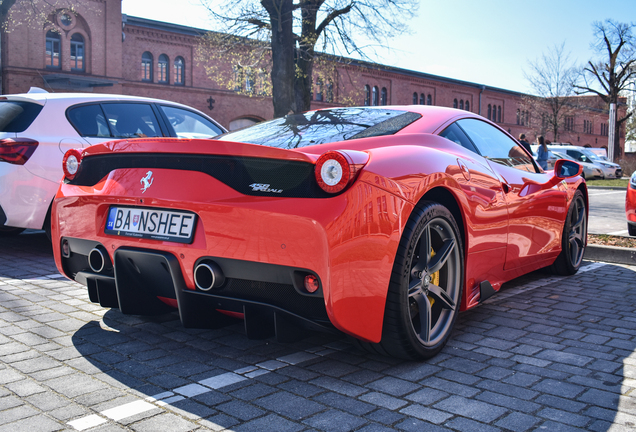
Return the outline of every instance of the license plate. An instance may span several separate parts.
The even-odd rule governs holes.
[[[176,211],[161,209],[130,207],[120,207],[110,206],[104,233],[121,236],[187,243],[192,243],[196,225],[196,213]]]

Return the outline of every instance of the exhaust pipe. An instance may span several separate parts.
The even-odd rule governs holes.
[[[197,288],[203,291],[208,291],[213,288],[217,288],[223,285],[225,278],[221,269],[216,263],[210,260],[203,260],[194,268],[194,278]]]
[[[90,267],[93,272],[98,273],[112,269],[112,263],[108,254],[106,250],[103,246],[99,245],[90,251],[88,257],[88,262]]]

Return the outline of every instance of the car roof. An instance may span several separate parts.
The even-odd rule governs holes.
[[[186,108],[192,108],[185,105],[170,101],[152,98],[115,94],[93,93],[75,93],[67,92],[57,93],[35,92],[6,95],[1,97],[6,100],[21,100],[25,101],[30,100],[41,104],[45,104],[50,101],[56,101],[63,102],[69,105],[80,103],[102,101],[126,101],[137,102],[160,103],[165,103]]]

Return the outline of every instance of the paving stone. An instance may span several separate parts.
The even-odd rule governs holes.
[[[164,413],[148,419],[142,420],[130,426],[134,431],[143,432],[169,431],[174,432],[185,432],[194,430],[198,428],[198,425],[194,423],[181,418],[173,414],[168,413]]]
[[[534,425],[540,421],[536,417],[521,413],[513,412],[495,423],[495,426],[499,427],[506,430],[510,430],[516,432],[524,432],[532,429]]]
[[[445,424],[445,426],[462,432],[497,432],[500,430],[498,428],[494,427],[468,419],[459,417],[452,420]]]
[[[360,416],[368,413],[376,409],[376,406],[357,400],[356,399],[331,392],[325,392],[315,397],[314,396],[313,400],[324,405],[329,406],[354,415]]]
[[[397,409],[407,404],[407,402],[402,400],[382,393],[376,392],[371,392],[363,395],[359,397],[359,399],[381,407],[393,410]]]
[[[19,431],[40,432],[50,432],[62,430],[65,426],[41,414],[38,415],[26,418],[7,424],[0,425],[0,432],[15,432]]]
[[[295,420],[299,420],[324,410],[324,406],[315,402],[299,397],[290,393],[281,391],[254,401],[255,404],[259,406],[275,413]]]
[[[328,410],[328,411],[312,416],[302,422],[312,427],[323,431],[344,432],[353,430],[358,428],[366,423],[366,421],[357,416],[353,415],[337,410]]]

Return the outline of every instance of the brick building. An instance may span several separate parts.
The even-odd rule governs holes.
[[[82,0],[74,3],[74,12],[52,6],[47,20],[12,25],[2,36],[2,94],[24,93],[33,85],[53,92],[68,91],[115,93],[161,98],[187,104],[205,112],[230,129],[273,117],[271,97],[251,96],[222,88],[209,78],[201,61],[197,60],[196,52],[203,30],[123,15],[121,11],[121,0]],[[531,141],[541,129],[541,121],[529,112],[525,95],[517,92],[388,66],[351,61],[336,68],[337,85],[328,88],[315,83],[312,109],[345,103],[376,105],[427,104],[454,107],[471,111],[493,120],[516,137],[523,131]],[[595,147],[607,147],[608,114],[598,97],[573,97],[575,107],[566,120],[558,141]],[[624,134],[621,130],[621,146],[624,146]]]

